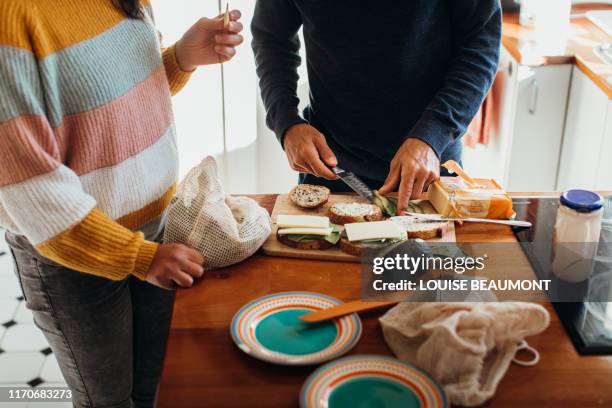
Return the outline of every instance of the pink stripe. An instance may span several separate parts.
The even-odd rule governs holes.
[[[0,187],[21,182],[36,176],[55,170],[60,164],[60,154],[54,133],[47,119],[41,116],[21,116],[7,122],[0,124],[0,139],[1,143],[0,154]]]
[[[115,165],[137,154],[159,140],[172,123],[171,98],[164,68],[160,67],[144,81],[124,95],[101,107],[93,110],[65,117],[63,123],[55,130],[64,163],[80,176],[94,170]]]
[[[20,182],[38,175],[52,171],[63,163],[81,176],[94,170],[115,165],[139,153],[159,140],[172,123],[171,98],[164,68],[160,67],[147,79],[126,94],[99,108],[86,112],[65,117],[59,128],[53,130],[45,116],[22,116],[0,124],[0,138],[2,145],[0,152],[0,187]]]

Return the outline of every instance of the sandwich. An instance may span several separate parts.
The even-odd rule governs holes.
[[[279,215],[276,222],[277,226],[277,240],[284,245],[298,249],[307,250],[323,250],[331,248],[337,245],[340,239],[340,229],[336,226],[331,224],[328,217],[301,215]]]
[[[381,194],[376,190],[373,191],[374,195],[373,202],[376,206],[380,208],[384,216],[389,217],[393,217],[397,216],[397,205],[398,201],[396,197],[385,196]],[[408,212],[419,213],[423,213],[423,211],[419,205],[415,202],[409,202],[407,210]]]
[[[311,209],[317,208],[325,204],[328,200],[330,195],[330,191],[327,187],[307,184],[301,184],[294,187],[289,193],[290,200],[297,206],[302,208]]]
[[[383,214],[388,217],[392,217],[397,215],[397,198],[385,196],[381,194],[376,190],[374,190],[373,193],[374,194],[373,203],[380,208]]]
[[[389,245],[405,241],[408,237],[406,232],[399,223],[392,221],[378,221],[374,222],[351,223],[345,225],[345,229],[340,238],[340,249],[347,254],[355,256],[361,256],[366,249],[381,249]]]
[[[373,204],[359,203],[352,203],[344,202],[342,203],[334,203],[329,209],[329,216],[331,223],[338,225],[344,225],[350,223],[380,221],[384,218],[382,210],[377,206]]]
[[[391,220],[399,224],[405,231],[409,239],[417,239],[428,240],[442,237],[444,232],[448,225],[447,221],[432,221],[420,219],[410,216],[400,216],[398,217],[392,217]]]

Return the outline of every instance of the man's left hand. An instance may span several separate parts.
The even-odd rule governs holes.
[[[410,199],[420,199],[428,186],[439,178],[440,166],[440,161],[433,149],[426,143],[418,139],[407,139],[402,145],[395,155],[391,162],[389,174],[383,186],[380,190],[380,194],[386,194],[393,191],[399,186],[397,214],[401,215],[407,210]]]

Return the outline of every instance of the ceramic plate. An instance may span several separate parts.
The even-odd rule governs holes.
[[[340,359],[322,366],[309,377],[302,388],[300,398],[300,407],[305,408],[345,408],[364,407],[393,408],[397,407],[408,408],[448,408],[448,401],[440,385],[422,370],[393,358],[377,356],[352,356]]]
[[[231,323],[231,332],[233,340],[242,351],[261,360],[284,365],[304,365],[320,363],[341,356],[352,348],[360,338],[362,328],[360,318],[355,314],[321,323],[309,324],[297,319],[301,315],[338,305],[343,302],[328,296],[307,292],[284,292],[260,298],[249,303],[236,313]]]

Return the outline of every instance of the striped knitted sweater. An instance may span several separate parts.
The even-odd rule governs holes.
[[[170,97],[184,86],[190,76],[177,65],[174,47],[162,50],[153,24],[149,2],[144,2],[147,18],[140,20],[128,19],[108,0],[1,0],[0,6],[0,225],[13,232],[25,235],[42,255],[71,269],[117,280],[132,274],[144,280],[158,245],[147,241],[138,229],[163,214],[175,190],[177,174],[177,156]]]

